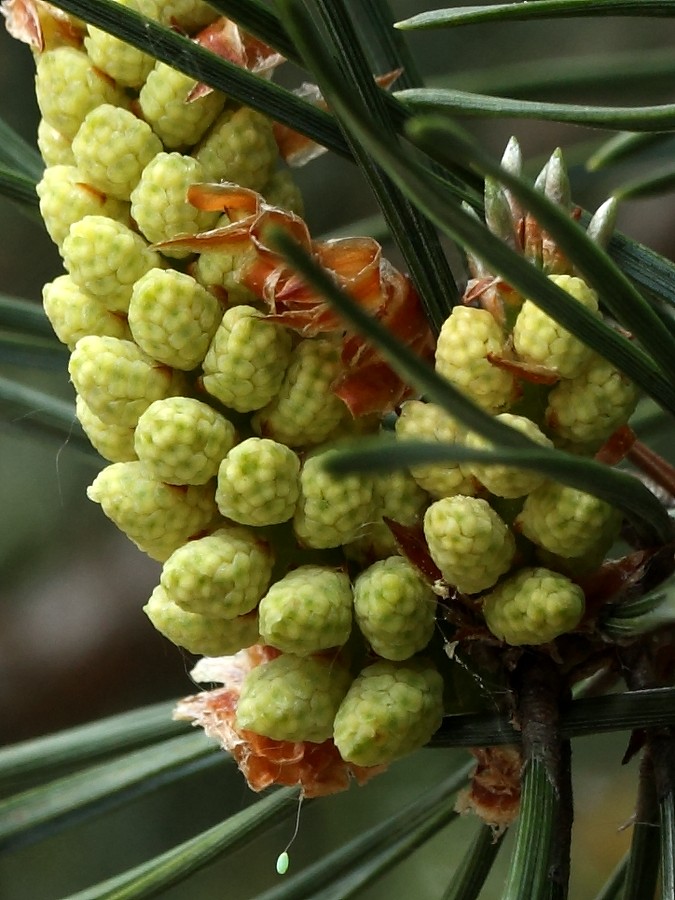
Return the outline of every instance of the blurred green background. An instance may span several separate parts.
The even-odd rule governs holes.
[[[7,744],[157,700],[192,692],[188,674],[192,660],[158,635],[140,610],[157,580],[160,567],[137,552],[84,496],[96,467],[72,446],[40,441],[26,431],[26,421],[0,422],[0,739]],[[187,838],[246,805],[252,798],[233,765],[224,764],[49,840],[0,859],[0,895],[7,900],[47,900],[62,897]],[[545,72],[552,54],[592,59],[610,52],[651,53],[673,45],[675,26],[667,20],[585,19],[556,22],[552,33],[537,23],[413,35],[411,43],[428,76],[446,72],[446,84],[464,86],[469,70],[476,77],[494,67],[537,60]],[[581,740],[575,745],[577,813],[572,898],[590,898],[625,848],[631,831],[619,831],[632,813],[635,766],[620,767],[626,735]],[[440,778],[462,754],[433,750],[403,761],[366,787],[309,805],[302,812],[299,835],[292,851],[292,867],[312,861],[367,824],[378,822]],[[472,120],[469,125],[497,155],[512,132],[520,138],[526,158],[541,162],[559,143],[568,153],[576,202],[590,208],[598,205],[626,170],[592,178],[583,171],[583,160],[603,135],[579,128],[518,122]],[[43,283],[61,274],[60,260],[42,227],[0,198],[0,292],[39,301]],[[168,900],[195,898],[252,899],[275,880],[274,861],[293,831],[292,819],[287,819],[262,843],[210,867],[185,886],[166,892]],[[350,164],[325,156],[298,172],[312,233],[317,235],[375,211],[367,189]],[[363,893],[363,898],[440,898],[452,866],[476,825],[468,820],[441,833],[390,876]],[[29,50],[0,30],[0,114],[32,143],[39,116],[33,96],[33,63]],[[670,197],[627,204],[620,217],[621,229],[672,258],[674,209]],[[0,356],[0,374],[72,398],[63,363],[27,371]],[[669,86],[647,96],[627,83],[619,91],[598,91],[591,99],[624,104],[663,102],[673,97]],[[398,19],[426,9],[424,2],[392,2]],[[590,96],[569,90],[554,98],[581,103]],[[498,867],[492,883],[494,897],[504,870]]]

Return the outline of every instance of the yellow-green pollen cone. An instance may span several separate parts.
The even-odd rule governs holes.
[[[573,629],[579,624],[585,609],[584,593],[580,587],[561,574],[544,568],[525,568],[500,583],[498,587],[483,597],[483,613],[487,626],[495,636],[511,645],[538,644],[546,643]]]

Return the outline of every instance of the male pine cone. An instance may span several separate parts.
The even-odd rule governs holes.
[[[393,477],[333,476],[324,467],[334,437],[379,431],[377,414],[354,421],[340,385],[348,374],[343,325],[326,316],[326,328],[315,326],[326,314],[318,300],[306,319],[284,306],[284,292],[268,296],[288,276],[281,264],[268,281],[271,256],[258,257],[262,224],[270,213],[296,233],[306,225],[277,206],[296,211],[302,204],[278,153],[271,121],[211,89],[191,99],[196,81],[75,20],[66,40],[56,28],[47,47],[36,53],[41,146],[47,167],[38,187],[42,216],[69,272],[45,288],[45,307],[59,337],[73,350],[69,370],[77,395],[77,414],[99,452],[110,461],[89,489],[89,495],[141,549],[164,564],[160,582],[144,609],[152,623],[172,642],[196,654],[225,657],[242,650],[248,667],[228,734],[253,744],[251,734],[275,741],[333,742],[346,765],[381,766],[427,743],[442,719],[444,681],[452,681],[455,662],[435,650],[453,635],[436,602],[455,588],[484,617],[483,632],[512,645],[545,643],[578,625],[584,596],[551,560],[607,552],[619,517],[593,499],[520,470],[481,463],[417,466]],[[632,385],[526,298],[510,304],[458,305],[443,325],[436,349],[436,370],[485,410],[544,446],[570,444],[592,453],[630,414],[637,397]],[[434,404],[411,398],[398,409],[395,438],[489,446]],[[217,12],[198,0],[117,0],[199,39],[199,29],[216,22]],[[404,277],[378,255],[374,254],[383,312],[393,294],[415,303]],[[429,554],[442,575],[440,586],[417,568],[402,533],[424,534]],[[550,275],[574,300],[597,312],[596,295],[573,273]],[[521,372],[534,365],[548,370],[556,386],[523,390]],[[352,247],[335,244],[332,273],[348,280]],[[563,512],[548,517],[546,511],[555,497],[567,497]],[[596,429],[591,422],[602,405],[612,407]],[[503,498],[516,499],[522,508],[505,512]]]

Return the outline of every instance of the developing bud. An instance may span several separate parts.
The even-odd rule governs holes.
[[[176,153],[161,152],[156,154],[144,169],[138,183],[131,194],[131,213],[140,230],[150,243],[158,243],[169,240],[179,235],[195,234],[212,227],[217,219],[217,213],[199,210],[186,200],[187,190],[191,185],[205,180],[204,168],[193,158]],[[187,250],[166,247],[161,250],[167,256],[181,258],[190,255]]]
[[[177,385],[172,370],[158,365],[144,354],[133,342],[109,337],[91,336],[82,337],[77,343],[69,361],[69,375],[76,389],[95,415],[104,421],[121,426],[135,427],[141,414],[155,401],[177,393]]]
[[[235,428],[226,418],[201,401],[185,397],[170,397],[153,402],[140,417],[135,432],[135,446],[136,454],[152,477],[170,484],[204,484],[216,475],[221,461],[234,445],[236,438]]]
[[[109,309],[127,312],[135,282],[150,269],[161,266],[160,254],[150,249],[142,237],[122,223],[101,215],[91,215],[73,223],[63,243],[62,250],[65,266],[74,281],[83,289],[100,298]]]
[[[218,17],[218,13],[209,3],[202,0],[162,0],[161,7],[159,11],[159,21],[164,24],[181,29],[189,35],[214,21]]]
[[[163,561],[192,537],[205,529],[216,517],[216,509],[209,486],[196,486],[178,487],[165,484],[149,477],[140,461],[113,463],[101,471],[86,492],[90,500],[100,503],[105,514],[143,551],[153,558]]]
[[[509,569],[515,553],[515,543],[513,535],[499,516],[485,500],[461,496],[455,496],[437,501],[430,506],[425,515],[424,530],[431,556],[441,570],[444,579],[463,593],[473,594],[491,587],[503,573]]]
[[[36,189],[40,202],[40,212],[50,237],[60,249],[72,225],[88,216],[104,216],[125,223],[129,222],[129,204],[107,196],[86,183],[86,179],[74,165],[54,165],[45,169]]]
[[[354,586],[354,608],[356,620],[362,633],[379,656],[389,660],[405,660],[424,649],[432,637],[435,620],[436,598],[431,588],[422,578],[411,564],[401,556],[394,556],[375,563],[359,575]]]
[[[545,476],[533,471],[497,464],[488,464],[476,462],[462,463],[462,469],[470,473],[494,495],[506,498],[515,498],[524,496],[543,483]],[[524,417],[505,413],[495,417],[502,423],[522,433],[539,445],[552,448],[552,443],[541,431],[535,423]],[[466,439],[466,446],[477,449],[489,449],[494,445],[476,433],[470,433]]]
[[[582,589],[563,575],[544,568],[525,568],[506,580],[484,597],[483,612],[488,627],[495,636],[511,645],[536,644],[546,643],[576,627],[584,613],[584,595]]]
[[[504,338],[500,327],[488,311],[464,306],[456,306],[441,328],[436,349],[436,370],[475,402],[489,412],[498,413],[509,407],[516,395],[516,384],[513,376],[508,372],[493,365],[488,359],[488,354],[502,355],[504,351]]]
[[[260,192],[268,205],[280,208],[300,216],[304,215],[304,205],[301,191],[295,182],[289,169],[285,168],[275,171]]]
[[[458,423],[439,406],[417,400],[406,401],[402,406],[400,415],[396,422],[396,435],[398,439],[413,439],[435,441],[442,443],[454,444],[463,440],[463,433]],[[418,485],[434,497],[441,498],[457,494],[470,495],[474,494],[476,489],[475,480],[466,475],[458,463],[449,462],[424,465],[412,467],[410,471]]]
[[[134,284],[129,305],[128,317],[130,330],[141,349],[157,361],[181,370],[188,371],[195,368],[201,363],[222,318],[222,310],[217,300],[190,276],[172,269],[152,268]]]
[[[303,656],[343,645],[348,640],[352,622],[352,592],[347,574],[338,570],[324,567],[306,565],[295,569],[273,585],[262,599],[259,606],[260,629],[264,642],[285,652]]]
[[[256,258],[256,249],[250,240],[245,239],[240,242],[223,246],[203,247],[191,270],[197,281],[206,288],[212,291],[228,307],[239,305],[255,306],[259,302],[257,297],[242,281],[242,270]],[[217,220],[216,227],[224,227],[231,221],[224,215]]]
[[[308,459],[302,469],[300,479],[300,496],[293,523],[296,535],[301,544],[307,547],[318,548],[336,547],[356,539],[362,528],[373,519],[373,490],[372,479],[356,474],[351,474],[335,477],[323,467],[329,455],[329,451]]]
[[[116,425],[102,420],[91,411],[83,399],[78,395],[76,399],[76,415],[84,431],[95,449],[107,460],[111,462],[123,462],[132,461],[137,459],[134,447],[134,427]]]
[[[94,66],[125,87],[137,88],[141,86],[154,64],[153,58],[135,47],[89,24],[88,29],[89,33],[84,42],[87,51]],[[118,3],[151,18],[157,18],[161,0],[114,0]]]
[[[364,669],[353,683],[339,708],[334,725],[334,740],[343,760],[362,766],[371,766],[387,764],[423,746],[440,725],[443,712],[443,680],[434,667],[425,661],[411,661],[403,663],[378,662]]]
[[[346,406],[329,388],[340,372],[339,349],[333,341],[323,339],[302,340],[292,351],[289,364],[277,395],[253,417],[252,424],[257,433],[293,447],[312,446],[325,440],[347,416]]]
[[[170,599],[185,611],[217,619],[231,619],[249,612],[255,608],[267,589],[272,574],[273,556],[268,544],[248,529],[235,526],[226,526],[204,537],[190,541],[177,549],[164,564],[161,577],[161,584]]]
[[[362,535],[345,548],[350,559],[354,559],[363,564],[398,554],[399,550],[395,539],[388,525],[382,520],[385,517],[403,525],[411,526],[419,522],[429,501],[428,495],[417,483],[408,471],[403,469],[373,476],[374,522],[367,527]]]
[[[37,144],[39,152],[47,167],[52,167],[58,165],[75,166],[75,161],[70,140],[63,135],[43,118],[39,122],[37,133]]]
[[[129,200],[132,191],[137,184],[145,167],[162,149],[162,144],[149,125],[125,109],[102,103],[86,116],[72,143],[72,151],[78,168],[86,181],[105,194],[124,200]]]
[[[225,405],[240,412],[245,412],[261,408],[270,401],[278,391],[291,355],[291,336],[284,327],[266,320],[264,314],[252,307],[242,305],[234,307],[226,311],[212,341],[203,363],[203,383],[205,390]]]
[[[86,115],[93,109],[104,102],[117,106],[127,106],[125,94],[111,79],[93,65],[86,53],[69,46],[61,46],[43,53],[37,59],[36,82],[36,93],[38,105],[44,119],[69,141],[73,139]]]
[[[221,513],[227,518],[246,525],[259,526],[279,524],[292,518],[299,493],[300,462],[296,454],[286,446],[268,439],[250,438],[231,449],[220,465],[218,472],[218,487],[216,493],[216,502]]]
[[[592,351],[574,335],[568,331],[530,300],[525,300],[513,329],[513,340],[516,351],[521,358],[527,362],[545,366],[556,371],[563,378],[573,378],[580,374],[591,358]],[[568,275],[550,275],[550,280],[565,291],[579,303],[594,313],[598,311],[598,298],[596,292],[589,287],[579,278]]]
[[[209,618],[205,616],[187,612],[171,601],[163,587],[159,584],[153,592],[144,610],[156,630],[170,641],[194,654],[215,657],[232,655],[259,642],[259,637],[257,616],[255,612],[232,619]]]
[[[237,728],[260,734],[279,741],[309,741],[319,744],[331,737],[336,712],[349,687],[350,677],[348,672],[332,659],[305,657],[284,654],[252,669],[245,677],[238,702],[236,717]]]
[[[599,355],[593,355],[590,364],[576,377],[559,383],[549,394],[546,415],[547,424],[556,437],[575,445],[585,446],[595,449],[617,428],[626,423],[634,409],[639,396],[636,387],[627,377]]]
[[[106,336],[125,340],[131,337],[125,318],[107,309],[101,299],[93,296],[84,291],[67,275],[62,275],[43,287],[43,307],[58,338],[72,351],[80,338],[90,335]]]
[[[591,495],[556,482],[546,482],[528,496],[515,524],[530,541],[561,557],[580,557],[601,544],[607,552],[617,535],[621,518],[618,511],[603,501]]]
[[[196,144],[221,111],[225,101],[224,95],[217,91],[213,91],[199,98],[188,102],[188,95],[196,84],[195,80],[164,63],[158,61],[150,72],[139,94],[139,104],[144,118],[151,126],[166,148],[173,150]]]
[[[207,181],[227,181],[258,192],[270,178],[278,156],[278,150],[273,134],[271,121],[261,114],[247,107],[241,107],[235,110],[228,109],[221,114],[194,153],[195,158],[203,165]]]

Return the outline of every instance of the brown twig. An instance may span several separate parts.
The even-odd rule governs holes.
[[[675,468],[658,454],[646,445],[640,441],[636,441],[628,451],[627,457],[634,465],[666,491],[671,498],[675,498]]]
[[[524,654],[514,676],[514,685],[518,699],[518,716],[522,731],[524,757],[526,762],[538,757],[543,763],[558,800],[558,807],[551,845],[549,849],[549,897],[561,900],[567,896],[570,868],[570,849],[573,814],[571,772],[571,751],[569,742],[561,739],[559,730],[560,702],[567,691],[556,666],[549,657],[542,655]]]
[[[675,791],[675,731],[669,725],[657,728],[650,728],[632,736],[631,743],[644,746],[634,839],[640,847],[643,873],[634,875],[637,884],[639,877],[652,878],[651,869],[658,869],[658,841],[653,839],[655,830],[659,829],[659,812],[662,806]],[[620,656],[626,682],[631,691],[661,686],[672,681],[673,637],[672,632],[654,635],[621,651]]]

